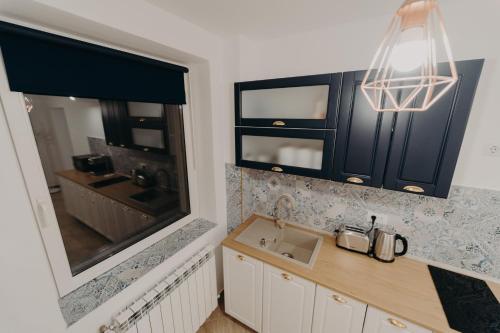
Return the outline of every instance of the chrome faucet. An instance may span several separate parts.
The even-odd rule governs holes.
[[[275,224],[279,229],[283,229],[285,225],[285,221],[279,218],[278,214],[279,212],[280,205],[284,202],[286,203],[287,215],[286,219],[289,219],[291,215],[291,210],[294,209],[294,201],[293,197],[289,194],[283,194],[276,200],[273,212],[273,219]]]

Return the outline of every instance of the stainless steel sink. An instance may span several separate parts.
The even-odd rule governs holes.
[[[237,236],[235,240],[246,245],[268,252],[287,260],[308,266],[309,268],[313,266],[322,243],[323,237],[318,235],[287,224],[283,229],[278,228],[273,222],[268,220],[259,218],[246,228],[241,234]]]

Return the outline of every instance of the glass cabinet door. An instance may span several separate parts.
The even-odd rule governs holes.
[[[279,127],[290,128],[316,128],[320,129],[335,128],[337,102],[341,79],[341,74],[327,74],[310,76],[237,83],[235,87],[236,107],[236,121],[239,126]]]
[[[335,131],[329,130],[320,131],[316,130],[268,129],[250,128],[243,128],[237,128],[237,165],[239,166],[314,177],[327,178],[331,177],[333,145]]]
[[[147,118],[163,118],[164,108],[163,104],[152,103],[134,102],[127,102],[128,113],[130,117]]]
[[[151,147],[162,150],[166,148],[165,141],[164,131],[159,129],[131,128],[132,137],[132,141],[135,146],[142,146],[144,151],[149,151]]]
[[[133,102],[127,102],[127,106],[128,124],[130,129],[131,141],[131,147],[135,149],[142,150],[147,152],[168,153],[168,123],[166,119],[166,111],[167,105],[155,103]]]

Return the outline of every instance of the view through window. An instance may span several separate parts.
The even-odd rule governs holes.
[[[24,95],[36,143],[67,255],[73,276],[81,272],[155,232],[177,221],[190,213],[186,159],[183,127],[182,106],[147,103],[34,95]]]

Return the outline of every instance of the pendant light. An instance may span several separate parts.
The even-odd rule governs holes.
[[[436,0],[406,0],[396,13],[364,79],[361,87],[371,106],[376,111],[426,111],[451,89],[457,81],[458,76],[441,13]],[[437,65],[439,61],[444,61],[444,64]]]

